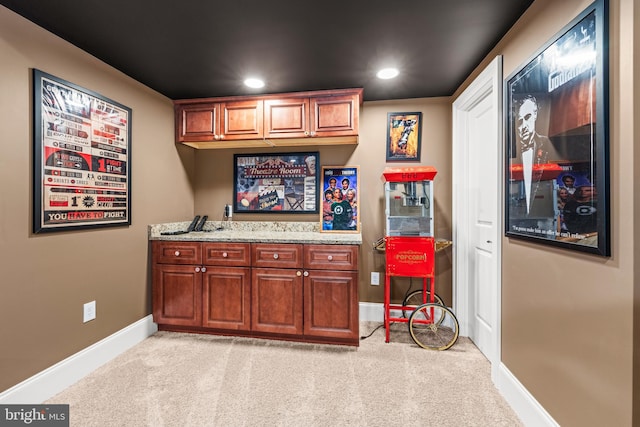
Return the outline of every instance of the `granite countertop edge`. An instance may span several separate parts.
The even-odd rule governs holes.
[[[302,222],[266,222],[236,221],[232,222],[224,221],[206,221],[202,231],[175,235],[164,235],[160,233],[167,232],[186,230],[191,222],[180,222],[149,225],[148,230],[148,240],[171,241],[220,242],[290,243],[325,244],[362,244],[362,236],[360,232],[320,232],[318,223]]]

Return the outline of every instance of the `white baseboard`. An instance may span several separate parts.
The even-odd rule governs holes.
[[[76,382],[91,372],[140,342],[157,331],[157,326],[152,319],[152,314],[132,324],[46,369],[5,391],[0,394],[0,404],[37,404],[42,403]]]
[[[500,363],[498,371],[498,380],[496,386],[501,394],[517,414],[525,426],[547,427],[556,427],[560,426],[509,370],[504,364]]]
[[[359,321],[371,321],[384,322],[384,306],[382,303],[360,302],[359,305]]]

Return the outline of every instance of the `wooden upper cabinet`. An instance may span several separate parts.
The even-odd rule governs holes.
[[[177,141],[179,142],[194,141],[192,142],[208,141],[216,139],[220,132],[220,104],[214,103],[206,103],[204,104],[182,105],[176,105],[176,119]]]
[[[220,140],[233,140],[254,139],[263,137],[263,100],[252,99],[244,101],[226,102],[221,104],[223,112],[222,117]]]
[[[359,128],[359,111],[362,100],[362,89],[343,89],[337,90],[292,93],[272,95],[184,100],[175,100],[177,142],[197,148],[234,148],[280,146],[357,144]]]
[[[265,126],[265,137],[270,138],[303,138],[309,136],[309,98],[295,98],[274,99],[265,100],[264,120]]]
[[[343,136],[358,135],[359,122],[359,97],[352,95],[344,96],[318,97],[310,99],[310,130],[311,136],[318,137]]]

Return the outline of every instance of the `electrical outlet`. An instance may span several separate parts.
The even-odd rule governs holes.
[[[96,301],[92,301],[84,304],[83,309],[83,322],[85,323],[89,321],[94,320],[96,317]]]
[[[380,273],[378,272],[371,272],[371,285],[376,285],[377,287],[380,283]]]

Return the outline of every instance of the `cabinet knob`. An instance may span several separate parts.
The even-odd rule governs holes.
[[[180,251],[175,251],[174,255],[177,257],[180,256]]]
[[[219,135],[214,135],[214,139],[217,140],[221,139],[220,138]]]
[[[202,267],[201,270],[201,272],[206,272],[207,271],[206,267]]]
[[[313,138],[314,137],[316,136],[316,132],[315,131],[311,131],[310,134]]]
[[[226,135],[222,134],[219,136],[219,140],[220,138],[221,140],[225,138],[225,136]]]
[[[227,258],[228,257],[228,253],[227,252],[223,252],[222,256],[224,257],[222,258]]]
[[[309,273],[310,272],[306,271],[303,273],[304,277],[308,277],[309,275]]]
[[[302,272],[301,271],[297,271],[296,273],[297,277],[298,277],[302,276]]]
[[[305,136],[309,136],[309,132],[307,131],[305,131],[304,134]]]
[[[279,257],[280,256],[276,253],[274,253],[273,258],[277,260]]]
[[[327,257],[328,261],[332,261],[333,259],[333,257],[334,256],[330,255]]]
[[[195,272],[200,272],[201,271],[200,267],[195,267]]]

